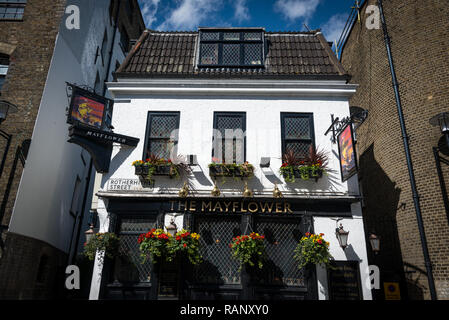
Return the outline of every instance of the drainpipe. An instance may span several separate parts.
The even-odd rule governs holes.
[[[402,134],[403,141],[407,163],[410,183],[412,191],[418,226],[426,270],[431,298],[433,300],[437,299],[432,271],[432,266],[429,255],[421,211],[418,192],[417,192],[415,176],[409,147],[408,137],[405,124],[399,91],[399,87],[396,76],[391,50],[390,38],[388,34],[386,22],[383,10],[382,0],[378,0],[378,3],[384,36],[385,44],[387,52],[390,69],[397,108]]]

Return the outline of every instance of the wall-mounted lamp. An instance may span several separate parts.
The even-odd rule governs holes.
[[[247,197],[251,197],[253,196],[253,192],[249,189],[246,181],[245,180],[245,185],[243,193],[242,193],[245,198]]]
[[[211,190],[211,195],[215,197],[216,197],[220,196],[221,192],[219,188],[217,187],[216,182],[215,180],[214,183],[214,187],[212,191]]]
[[[168,233],[172,236],[176,236],[175,235],[177,231],[177,226],[176,226],[174,218],[172,217],[169,225],[166,226],[166,229]]]
[[[348,244],[347,245],[349,231],[345,231],[343,228],[342,224],[340,222],[340,226],[337,228],[336,229],[336,236],[339,242],[340,246],[344,249],[346,248]]]
[[[378,236],[373,233],[371,233],[369,237],[369,240],[371,245],[372,251],[376,254],[378,254],[380,251],[380,240]]]
[[[187,197],[187,196],[189,192],[189,190],[186,182],[184,182],[184,184],[182,188],[180,189],[178,193],[179,197],[183,198]]]
[[[279,198],[283,197],[283,196],[282,192],[278,189],[277,185],[275,182],[275,187],[273,191],[273,197],[275,198]]]
[[[263,168],[269,168],[270,166],[270,157],[261,157],[260,163],[260,167]]]
[[[445,135],[446,139],[447,146],[449,147],[449,112],[444,112],[437,115],[436,115],[429,120],[430,124],[434,126],[439,126],[442,134]]]
[[[9,102],[4,100],[0,100],[0,124],[5,120],[6,120],[8,114],[17,112],[18,108],[13,104]]]
[[[87,243],[91,240],[95,233],[94,229],[94,225],[92,224],[90,224],[90,228],[85,232],[85,236],[86,242]]]

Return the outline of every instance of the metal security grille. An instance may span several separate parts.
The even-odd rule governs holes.
[[[120,282],[127,283],[131,282],[133,283],[150,282],[152,266],[150,261],[148,259],[144,264],[140,254],[139,245],[137,241],[139,234],[147,232],[151,229],[156,227],[156,218],[123,218],[119,220],[119,225],[118,234],[120,238],[120,246],[119,248],[120,256],[115,259],[114,278]]]
[[[297,263],[293,258],[294,254],[294,250],[302,236],[301,226],[300,222],[296,222],[292,219],[286,220],[263,218],[257,218],[255,221],[255,231],[265,235],[266,252],[268,257],[262,270],[256,270],[255,274],[254,283],[260,285],[276,285],[300,287],[306,287],[306,282],[304,269],[298,269]]]
[[[196,232],[201,234],[200,242],[202,247],[201,252],[203,256],[203,262],[194,268],[194,278],[196,283],[201,284],[213,284],[217,285],[226,284],[240,284],[241,280],[238,261],[231,257],[231,251],[229,247],[233,237],[240,235],[240,216],[234,216],[232,217],[200,217],[196,218],[195,227]]]
[[[201,35],[201,40],[207,41],[212,40],[219,40],[220,33],[218,32],[202,32]]]
[[[313,115],[311,114],[281,113],[282,137],[282,143],[283,155],[289,151],[293,151],[297,157],[302,158],[308,154],[310,146],[314,145],[313,122]]]
[[[148,158],[152,154],[162,158],[169,159],[172,150],[175,146],[177,142],[177,138],[178,134],[177,130],[179,127],[179,112],[171,113],[151,113],[150,111],[148,125],[149,125],[145,158]]]
[[[241,163],[245,161],[245,138],[244,134],[246,129],[245,118],[245,113],[226,113],[216,112],[214,115],[214,132],[213,157],[215,162],[230,163]]]
[[[245,44],[244,47],[244,63],[247,65],[261,65],[262,63],[261,56],[262,58],[262,49],[260,45],[256,44]]]
[[[223,64],[226,65],[238,65],[240,62],[240,45],[236,44],[224,44],[223,47]]]
[[[264,65],[264,44],[263,29],[250,31],[238,30],[226,30],[224,29],[220,31],[200,30],[200,52],[199,67],[259,67]]]
[[[218,64],[218,44],[202,44],[201,47],[201,59],[200,64],[209,65],[214,65]]]

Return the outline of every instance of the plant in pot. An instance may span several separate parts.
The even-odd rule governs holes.
[[[105,252],[104,256],[99,256],[102,264],[104,257],[111,258],[111,259],[119,255],[119,238],[116,234],[108,232],[103,233],[96,233],[88,242],[84,243],[84,254],[89,260],[94,261],[97,251],[103,251]]]
[[[209,169],[210,176],[215,177],[223,177],[244,178],[242,177],[251,178],[254,174],[254,166],[247,161],[241,164],[231,163],[220,163],[220,160],[216,158],[212,158],[212,162],[208,165]]]
[[[176,156],[174,160],[161,158],[154,154],[150,154],[146,161],[138,160],[134,161],[132,164],[135,168],[135,174],[143,177],[149,181],[153,181],[152,177],[156,175],[167,176],[171,178],[179,178],[182,171],[190,174],[190,168],[183,160],[181,156]]]
[[[252,267],[257,266],[260,270],[263,266],[263,261],[265,260],[266,256],[264,241],[265,238],[264,235],[260,235],[257,233],[253,232],[248,235],[241,235],[233,238],[232,242],[229,245],[232,251],[232,257],[240,261],[239,272],[244,265]]]
[[[171,261],[175,258],[181,256],[188,258],[191,263],[195,265],[202,263],[202,257],[200,253],[200,243],[199,241],[200,235],[196,233],[191,233],[187,230],[183,229],[177,232],[174,237],[170,238],[170,240],[167,245],[168,255],[168,261]]]
[[[304,237],[302,237],[294,251],[294,258],[298,263],[298,268],[300,269],[308,265],[313,264],[319,264],[330,267],[330,263],[333,258],[329,251],[329,242],[326,242],[323,238],[324,233],[316,234],[306,232]]]
[[[167,232],[162,229],[158,228],[159,229],[154,228],[145,233],[141,234],[138,238],[139,249],[144,263],[149,257],[153,263],[157,263],[158,261],[170,259],[169,254],[168,248],[168,244],[172,236]]]
[[[310,146],[309,151],[305,156],[301,157],[297,157],[293,151],[289,150],[284,154],[283,161],[280,171],[286,182],[295,182],[297,177],[303,180],[309,180],[310,178],[314,178],[316,182],[327,170],[328,164],[328,155],[322,150],[317,149],[313,146]]]

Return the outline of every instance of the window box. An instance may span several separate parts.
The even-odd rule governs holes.
[[[254,167],[246,161],[244,164],[221,164],[213,163],[209,164],[209,175],[212,177],[226,177],[245,178],[243,177],[249,178],[254,175]]]
[[[180,175],[181,169],[187,173],[191,173],[190,172],[189,166],[182,162],[173,163],[170,159],[166,160],[153,155],[145,161],[139,160],[133,161],[132,165],[135,169],[135,174],[147,180],[152,180],[152,176],[167,176],[171,178],[178,178]]]
[[[307,166],[283,166],[280,170],[281,174],[284,178],[286,182],[295,182],[296,179],[307,180],[314,179],[316,183],[323,175],[324,169],[319,167]]]

